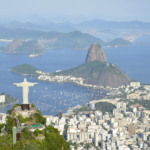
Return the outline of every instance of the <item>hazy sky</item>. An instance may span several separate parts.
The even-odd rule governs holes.
[[[97,18],[98,19],[125,21],[130,20],[137,20],[146,21],[150,22],[150,0],[0,0],[0,16],[1,18],[10,17],[15,19],[17,17],[23,17],[38,16],[46,18],[59,17],[69,18],[74,17],[86,18],[93,19]]]

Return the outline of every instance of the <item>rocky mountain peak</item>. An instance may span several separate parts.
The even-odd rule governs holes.
[[[92,44],[88,51],[88,53],[86,59],[86,63],[94,61],[106,62],[106,56],[104,51],[100,45],[96,43],[94,44]]]

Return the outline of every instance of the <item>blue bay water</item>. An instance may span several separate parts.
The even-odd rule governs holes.
[[[25,63],[31,64],[32,65],[36,67],[45,72],[54,72],[57,70],[63,70],[71,68],[84,63],[84,61],[87,51],[83,51],[61,50],[49,50],[48,52],[43,55],[33,58],[28,57],[28,55],[22,54],[8,54],[0,53],[0,92],[3,92],[11,95],[19,99],[20,99],[20,103],[22,103],[22,89],[17,87],[12,83],[15,83],[22,82],[24,77],[26,77],[28,81],[33,82],[38,82],[38,84],[33,87],[30,88],[29,97],[29,101],[35,105],[43,114],[51,114],[55,115],[56,114],[58,110],[63,110],[61,111],[66,112],[69,107],[73,107],[77,105],[86,103],[94,99],[99,99],[102,95],[100,90],[94,90],[90,88],[81,87],[73,84],[71,83],[63,83],[63,84],[43,82],[37,81],[35,77],[32,77],[22,76],[18,74],[14,73],[10,71],[12,67]],[[5,112],[13,106],[8,106],[6,107],[0,107],[0,112]]]
[[[105,48],[105,50],[107,58],[108,61],[113,63],[117,65],[119,67],[125,72],[134,80],[140,81],[142,83],[146,84],[150,84],[150,36],[143,36],[135,41],[132,45],[126,47],[112,48]]]
[[[38,68],[44,72],[54,72],[57,70],[63,70],[71,68],[79,65],[84,63],[87,53],[87,49],[86,51],[78,50],[79,51],[71,50],[50,50],[43,55],[33,58],[29,58],[28,55],[22,54],[8,54],[0,53],[0,91],[11,95],[19,99],[22,104],[22,89],[15,86],[13,83],[19,82],[23,81],[24,76],[19,75],[10,71],[12,67],[25,63],[30,64]],[[29,101],[32,103],[44,114],[50,115],[51,114],[55,115],[58,110],[63,110],[61,111],[66,112],[69,107],[72,107],[89,102],[91,100],[102,98],[102,94],[100,90],[96,90],[89,88],[82,87],[75,85],[71,83],[65,83],[61,84],[55,83],[41,82],[36,80],[35,77],[27,77],[28,81],[33,82],[38,82],[38,84],[30,88],[29,97]],[[108,61],[114,63],[130,76],[133,79],[137,80],[141,82],[150,84],[150,40],[146,38],[146,40],[140,39],[131,45],[127,47],[111,48],[104,48]],[[0,107],[0,112],[5,112],[13,106],[7,106],[5,107]],[[141,40],[146,42],[141,44]]]

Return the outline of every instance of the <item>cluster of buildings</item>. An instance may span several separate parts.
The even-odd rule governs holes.
[[[90,109],[90,111],[83,111],[78,114],[77,115],[74,111],[75,108],[67,110],[69,111],[60,118],[56,116],[46,116],[47,120],[47,125],[51,124],[52,125],[59,130],[61,134],[66,134],[66,140],[76,144],[78,147],[72,146],[72,150],[77,149],[83,150],[88,148],[85,148],[86,144],[90,144],[89,149],[93,150],[97,149],[108,150],[150,150],[150,110],[148,110],[141,105],[137,104],[132,105],[127,107],[128,102],[135,100],[133,97],[128,97],[129,94],[137,93],[141,95],[148,94],[150,91],[150,85],[143,85],[141,86],[139,82],[132,82],[128,87],[111,88],[108,96],[112,96],[116,95],[125,94],[125,101],[121,98],[117,98],[113,99],[106,98],[101,100],[91,101],[88,106]],[[105,102],[113,104],[115,107],[111,113],[106,112],[104,115],[100,110],[95,110],[95,104],[99,102]],[[146,100],[150,100],[147,95]],[[143,98],[138,100],[144,100]]]
[[[55,75],[55,76],[50,74],[46,74],[42,73],[44,74],[39,75],[38,80],[41,80],[51,82],[56,82],[60,83],[67,82],[72,82],[79,85],[89,87],[98,88],[102,88],[104,87],[99,87],[95,85],[90,84],[86,84],[84,83],[84,79],[79,77],[75,77],[68,75],[69,76],[59,75]]]
[[[139,82],[131,82],[127,87],[124,86],[116,88],[105,87],[110,91],[107,95],[107,98],[99,100],[92,101],[87,105],[88,111],[81,111],[77,112],[74,110],[83,106],[74,107],[76,108],[69,109],[67,113],[62,115],[62,113],[60,110],[57,116],[44,116],[46,119],[46,125],[52,125],[59,130],[60,134],[64,136],[68,142],[74,143],[71,146],[72,150],[86,150],[88,146],[88,150],[94,150],[98,149],[105,150],[139,150],[143,149],[146,150],[150,150],[150,110],[148,110],[141,105],[137,104],[132,104],[131,106],[127,106],[128,102],[132,101],[138,97],[134,97],[135,93],[141,96],[147,96],[144,98],[149,101],[150,85],[145,85],[141,86]],[[16,114],[20,114],[25,117],[30,116],[36,110],[30,106],[28,102],[28,91],[30,86],[33,86],[37,83],[33,83],[27,82],[25,78],[23,83],[14,83],[19,87],[23,87],[23,103],[21,107],[16,107],[14,110]],[[40,75],[38,79],[41,80],[47,80],[60,82],[64,82],[64,79],[67,80],[79,83],[83,83],[82,79],[69,76],[64,77],[58,76],[53,77],[48,75]],[[96,103],[103,102],[111,103],[115,107],[111,113],[107,112],[103,113],[100,109],[95,108]],[[16,135],[21,132],[22,126],[18,125],[18,126],[14,128],[14,138],[13,142],[16,143]],[[32,131],[38,128],[42,130],[46,127],[39,124],[34,124],[30,127]],[[119,98],[109,99],[108,96],[113,96],[120,95],[125,93],[126,99]],[[0,123],[5,123],[6,118],[6,114],[0,114]],[[3,101],[3,97],[0,97],[0,102]],[[145,99],[140,97],[139,101]],[[32,112],[30,114],[26,112]]]
[[[128,100],[132,99],[141,100],[150,100],[150,86],[149,85],[145,85],[141,86],[140,83],[141,82],[131,82],[129,87],[128,85],[127,88],[125,90],[127,94],[127,98]]]
[[[84,81],[82,78],[78,78],[70,76],[66,76],[58,75],[55,76],[51,75],[40,75],[38,78],[38,80],[45,80],[51,82],[60,82],[58,83],[63,82],[73,82],[77,84],[83,84],[83,80]]]
[[[4,113],[0,113],[0,124],[5,124],[6,122],[6,116],[8,116]]]
[[[63,135],[65,129],[66,121],[66,117],[52,116],[43,116],[46,117],[46,125],[53,125],[55,129],[56,128],[57,128],[61,136],[62,135]]]
[[[59,119],[59,117],[55,116],[46,116],[47,120],[47,125],[51,124],[52,125],[59,130],[62,135],[65,131],[65,127],[66,129],[67,141],[72,141],[70,142],[75,143],[78,145],[78,149],[84,149],[84,145],[88,143],[91,145],[91,149],[93,149],[93,150],[97,148],[104,150],[137,150],[146,149],[146,150],[150,149],[150,111],[142,107],[138,107],[137,105],[132,106],[132,111],[130,112],[127,111],[126,103],[125,102],[121,102],[117,100],[114,104],[116,107],[114,108],[112,113],[107,113],[103,114],[101,111],[95,110],[86,112],[86,111],[79,114],[75,114],[73,111],[63,115],[63,117]],[[72,149],[74,149],[73,146]]]
[[[116,87],[117,88],[107,86],[105,89],[109,92],[105,95],[107,95],[107,97],[116,97],[121,95],[128,100],[150,100],[150,85],[141,85],[140,82],[131,82],[130,84],[126,86],[122,86]]]

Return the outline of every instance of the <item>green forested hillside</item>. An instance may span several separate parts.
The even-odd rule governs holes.
[[[6,120],[5,131],[4,129],[3,134],[0,138],[0,150],[71,150],[68,142],[66,142],[64,138],[59,133],[59,131],[52,126],[45,126],[45,129],[41,131],[42,130],[37,129],[33,132],[30,131],[30,123],[34,122],[39,124],[40,123],[44,125],[46,124],[46,120],[41,113],[37,110],[37,112],[30,117],[28,118],[23,118],[23,117],[19,115],[18,118],[22,124],[23,123],[29,124],[25,126],[21,132],[21,136],[17,143],[13,145],[12,136],[12,127],[17,126],[16,121],[16,115],[14,111],[14,108],[19,107],[21,106],[18,104],[16,104],[12,109],[8,111],[8,115]],[[0,125],[0,129],[4,127],[4,125],[2,125],[1,127]],[[33,104],[32,107],[34,107]]]
[[[109,86],[116,86],[128,84],[130,80],[130,78],[116,66],[110,63],[108,63],[104,62],[104,63],[97,61],[93,61],[76,67],[68,70],[62,71],[57,73],[53,73],[53,75],[71,75],[75,77],[80,77],[84,79],[85,81],[85,83],[98,85]]]
[[[11,71],[17,73],[24,75],[37,75],[36,71],[40,69],[38,69],[36,68],[31,65],[27,64],[21,64],[23,65],[19,65],[12,68]]]

